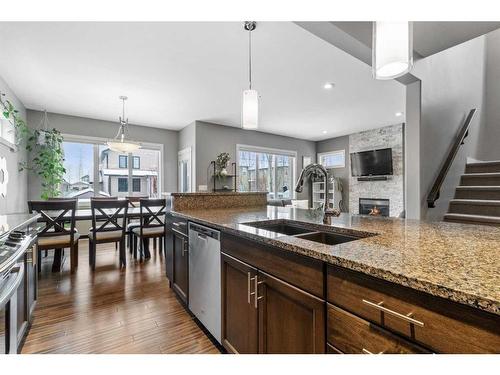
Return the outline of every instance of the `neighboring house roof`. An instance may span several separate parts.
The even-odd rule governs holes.
[[[123,168],[121,169],[103,169],[103,173],[104,175],[113,176],[128,176],[128,169]],[[133,171],[133,175],[134,177],[143,176],[157,176],[159,172],[155,171],[141,170],[134,169]]]
[[[72,192],[65,196],[65,197],[69,198],[73,198],[82,197],[83,195],[87,195],[90,193],[91,193],[93,197],[94,191],[92,188],[89,188],[81,190]],[[99,196],[103,196],[108,197],[111,195],[103,191],[99,191]]]

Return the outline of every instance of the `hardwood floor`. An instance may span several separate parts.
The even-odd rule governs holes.
[[[193,320],[189,313],[185,310],[169,287],[165,274],[164,256],[158,254],[158,250],[152,251],[151,259],[142,263],[135,261],[127,254],[127,267],[123,270],[119,269],[119,254],[113,244],[98,245],[96,270],[94,274],[90,269],[88,263],[88,240],[80,240],[79,268],[73,276],[69,272],[69,258],[65,262],[62,273],[51,273],[51,258],[43,258],[42,272],[39,281],[39,295],[33,323],[21,353],[216,353],[220,352]]]

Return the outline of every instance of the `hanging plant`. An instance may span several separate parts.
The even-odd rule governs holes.
[[[3,116],[14,124],[17,145],[24,144],[27,151],[33,156],[31,160],[19,163],[19,171],[31,170],[41,178],[41,198],[46,199],[60,195],[59,187],[63,180],[64,175],[66,171],[64,167],[63,137],[57,129],[30,129],[9,100],[0,100],[3,110]]]

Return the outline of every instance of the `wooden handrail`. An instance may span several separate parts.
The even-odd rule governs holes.
[[[435,207],[435,202],[440,196],[440,192],[442,185],[449,170],[456,156],[461,145],[464,144],[464,140],[468,135],[470,125],[474,115],[476,111],[475,107],[474,109],[471,109],[463,125],[459,131],[457,135],[456,139],[452,145],[436,179],[429,194],[428,193],[427,201],[428,207],[431,208]]]

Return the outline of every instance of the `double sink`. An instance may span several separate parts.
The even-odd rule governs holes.
[[[272,232],[295,237],[311,241],[328,245],[335,245],[352,241],[374,235],[360,232],[356,235],[332,232],[331,230],[320,230],[321,226],[315,227],[303,225],[292,220],[277,220],[273,221],[261,221],[245,223],[243,224],[245,225]]]

